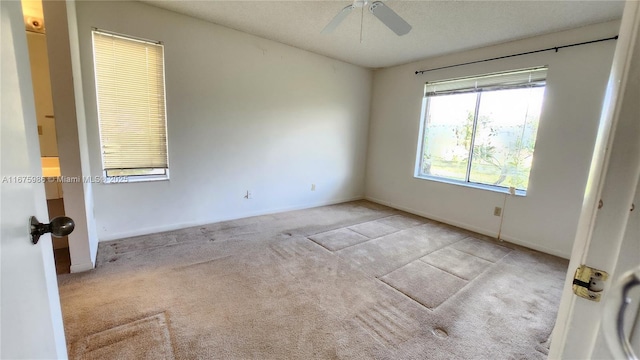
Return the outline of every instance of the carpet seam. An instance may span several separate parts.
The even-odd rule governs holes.
[[[398,231],[387,234],[374,238],[368,238],[370,239],[353,245],[348,246],[344,248],[335,251],[341,251],[348,248],[366,243],[373,240],[379,239],[383,237],[401,232],[410,229],[424,225],[425,224],[419,224],[414,226],[413,226],[403,229],[398,230]],[[440,248],[436,249],[421,256],[422,257],[430,254],[434,252],[442,249],[446,247],[454,244],[467,238],[462,238],[450,244],[448,244]],[[392,272],[398,269],[403,266],[405,266],[411,262],[415,261],[416,260],[420,258],[417,258],[412,260],[408,263],[401,266],[391,271]],[[350,230],[367,237],[369,237],[365,235],[357,232],[357,231],[349,229]],[[383,276],[387,274],[382,275]]]
[[[439,306],[445,303],[454,297],[468,286],[477,278],[481,275],[487,272],[493,267],[494,267],[495,263],[492,263],[475,277],[471,280],[467,280],[460,278],[461,279],[465,281],[467,283],[455,292],[439,305],[437,306]],[[434,268],[438,269],[440,269],[430,264],[426,263],[424,263]],[[456,275],[450,274],[454,276]]]
[[[399,214],[392,214],[394,215],[389,215],[374,219],[356,223],[350,225],[338,227],[336,228],[332,228],[315,233],[311,234],[307,234],[306,236],[313,236],[327,232],[338,230],[343,228],[347,228],[353,226],[355,226],[379,220],[398,215]],[[361,235],[366,236],[366,235],[361,234]]]
[[[440,306],[444,304],[454,297],[473,282],[477,277],[486,272],[490,269],[495,265],[495,263],[491,263],[493,264],[489,266],[475,277],[473,278],[475,279],[469,280],[463,279],[453,274],[450,274],[453,276],[462,280],[466,282],[463,286],[452,294],[445,300],[433,309],[435,310]],[[445,271],[425,262],[422,262],[427,265],[444,272],[448,273],[450,272]],[[397,290],[401,292],[403,291]]]
[[[494,264],[496,263],[513,251],[514,250],[500,245],[496,245],[504,248],[508,250],[510,250],[506,253],[499,259],[495,261],[492,261],[488,259],[480,257],[480,256],[473,254],[470,253],[466,251],[458,249],[454,249],[466,254],[474,256],[490,262]],[[462,241],[470,238],[491,244],[492,243],[481,239],[478,239],[472,236],[468,236],[456,242]]]
[[[439,250],[443,249],[456,243],[463,240],[464,239],[460,239],[450,244],[448,244],[442,247],[435,249],[434,250],[421,255],[420,257],[414,258],[407,263],[404,264],[392,270],[387,273],[377,276],[374,276],[377,278],[382,277],[388,275],[397,270],[405,266],[406,266],[415,261],[419,261],[421,258]],[[338,256],[340,256],[339,253]]]
[[[450,245],[448,246],[440,249],[426,255],[418,259],[418,260],[423,262],[429,265],[442,271],[446,272],[463,280],[467,281],[471,281],[484,272],[486,269],[480,272],[475,276],[471,279],[465,279],[459,276],[439,267],[436,265],[429,263],[422,259],[427,256],[436,252],[437,251],[450,247]],[[457,249],[451,248],[453,250],[458,251],[467,255],[472,256],[478,259],[485,261],[489,263],[488,268],[492,266],[498,262],[494,263],[487,260],[479,257],[475,255],[464,252]]]
[[[450,272],[435,265],[429,263],[425,261],[420,258],[418,260],[432,267],[451,275],[455,277],[468,282],[469,282],[476,278],[475,277],[472,279],[465,279],[457,275]]]
[[[390,284],[387,283],[383,280],[379,278],[376,278],[378,281],[406,297],[407,298],[418,304],[422,307],[432,312],[436,309],[432,309],[421,303],[419,301],[408,295],[403,292]]]
[[[332,254],[334,254],[334,251],[333,251],[321,244],[309,237],[306,237],[306,239],[319,246],[325,250]]]

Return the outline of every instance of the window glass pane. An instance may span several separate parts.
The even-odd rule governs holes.
[[[479,183],[526,190],[528,184],[544,91],[544,87],[528,88],[482,92],[480,102],[475,140],[469,181]]]
[[[477,98],[477,94],[471,93],[469,94],[461,94],[430,97],[427,104],[428,108],[425,121],[422,161],[420,165],[420,174],[442,177],[465,181],[468,164],[473,128],[473,121]]]

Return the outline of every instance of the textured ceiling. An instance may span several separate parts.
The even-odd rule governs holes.
[[[620,18],[624,4],[620,1],[410,1],[390,0],[384,3],[414,27],[409,34],[398,37],[365,9],[364,14],[358,9],[354,10],[332,34],[319,34],[325,25],[350,1],[236,1],[141,0],[147,3],[262,37],[354,64],[371,68],[381,68],[454,52],[577,27]],[[361,19],[362,23],[362,41],[360,41]]]

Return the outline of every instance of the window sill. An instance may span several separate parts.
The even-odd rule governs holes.
[[[422,180],[434,181],[437,182],[461,186],[477,189],[490,191],[510,195],[509,188],[507,188],[482,184],[461,181],[430,176],[420,175],[415,175],[414,178]],[[526,197],[526,190],[522,190],[516,189],[514,195],[519,196]]]
[[[143,176],[120,176],[104,177],[103,183],[111,185],[112,184],[117,184],[134,183],[142,182],[165,181],[169,181],[169,175],[145,175]]]

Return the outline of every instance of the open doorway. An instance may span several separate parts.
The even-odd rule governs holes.
[[[37,124],[43,179],[45,185],[48,213],[50,219],[65,215],[65,211],[62,188],[57,136],[56,131],[56,122],[53,104],[48,56],[45,24],[41,0],[23,0],[22,3],[30,62],[36,110]],[[52,238],[57,274],[70,273],[71,262],[68,237]]]

